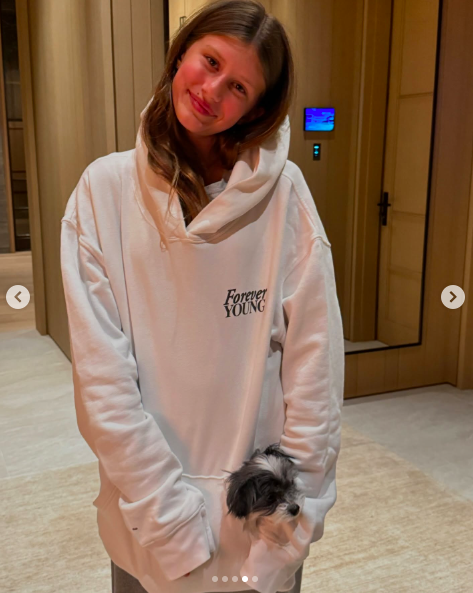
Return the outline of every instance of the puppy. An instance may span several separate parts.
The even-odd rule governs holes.
[[[284,453],[280,448],[279,442],[268,446],[264,451],[256,449],[249,459],[242,464],[241,468],[233,472],[224,481],[227,491],[227,499],[228,513],[244,521],[243,529],[249,532],[254,539],[262,538],[275,544],[284,545],[289,542],[291,533],[295,528],[301,514],[305,497],[296,484],[296,479],[298,472],[292,457]]]

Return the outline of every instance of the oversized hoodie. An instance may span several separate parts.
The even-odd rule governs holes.
[[[193,593],[254,590],[264,593],[289,590],[294,583],[294,574],[323,534],[325,517],[336,501],[336,464],[340,449],[344,378],[344,343],[331,248],[311,193],[298,166],[288,160],[290,129],[288,117],[275,137],[242,154],[232,170],[227,186],[186,227],[177,195],[167,222],[170,249],[161,249],[155,213],[165,214],[169,189],[147,164],[147,150],[138,131],[135,148],[97,158],[83,172],[68,201],[61,223],[61,266],[68,317],[75,403],[79,430],[98,459],[101,488],[95,501],[99,534],[111,559],[141,582],[148,593]],[[289,544],[276,546],[266,537],[251,539],[242,522],[228,513],[224,480],[256,450],[277,442],[294,459],[305,500],[297,527],[291,530]]]

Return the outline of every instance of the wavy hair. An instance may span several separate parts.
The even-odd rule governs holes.
[[[171,186],[166,216],[169,212],[175,193],[179,197],[185,218],[189,223],[210,201],[204,189],[202,165],[188,148],[185,130],[177,118],[172,101],[172,83],[177,70],[177,63],[181,56],[195,41],[209,34],[228,36],[254,46],[261,63],[265,80],[265,90],[252,112],[262,107],[264,111],[262,115],[244,123],[237,123],[228,129],[215,135],[215,146],[225,169],[232,169],[240,153],[264,141],[276,132],[286,117],[294,97],[295,79],[294,65],[290,43],[283,26],[275,17],[267,13],[265,8],[258,0],[219,0],[205,5],[194,13],[173,36],[167,53],[165,67],[141,124],[143,141],[148,149],[148,165]],[[168,248],[164,226],[159,224],[162,243]]]

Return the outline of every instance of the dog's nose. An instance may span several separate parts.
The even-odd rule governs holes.
[[[295,503],[289,505],[287,511],[294,516],[296,516],[298,513],[300,509],[299,505]]]

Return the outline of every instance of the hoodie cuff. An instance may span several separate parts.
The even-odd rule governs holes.
[[[289,544],[288,546],[268,545],[265,540],[259,539],[253,543],[250,549],[250,553],[243,565],[240,572],[240,576],[248,578],[247,583],[251,585],[252,589],[261,593],[277,593],[280,591],[288,591],[295,585],[295,573],[303,562],[304,558],[300,558],[293,547]],[[257,582],[253,581],[253,577],[257,577]]]
[[[165,541],[155,542],[146,546],[156,560],[166,578],[172,581],[184,576],[207,561],[215,550],[215,543],[204,504],[193,518],[178,529]]]
[[[241,577],[246,576],[252,588],[260,593],[275,593],[289,590],[294,585],[295,573],[309,555],[314,531],[319,515],[317,500],[305,496],[301,516],[295,529],[289,535],[289,542],[285,545],[278,545],[265,538],[264,532],[259,539],[252,542],[249,554],[242,567],[240,573]],[[253,576],[258,578],[257,582],[252,581]]]

